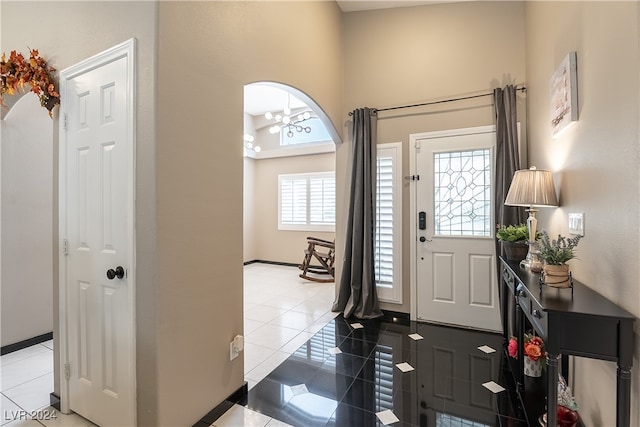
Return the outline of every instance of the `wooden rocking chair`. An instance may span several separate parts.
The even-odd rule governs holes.
[[[313,237],[307,237],[308,248],[304,251],[305,255],[302,264],[298,266],[303,272],[298,276],[311,281],[327,283],[335,280],[334,276],[335,244],[336,243]],[[312,260],[316,259],[320,264],[319,266],[311,265]],[[330,274],[330,278],[325,276]]]

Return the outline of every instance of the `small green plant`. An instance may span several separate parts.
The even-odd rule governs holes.
[[[499,240],[511,242],[527,242],[529,239],[529,233],[528,228],[526,224],[510,225],[507,226],[498,224],[497,229],[496,236]],[[536,239],[541,238],[541,233],[537,232],[536,235]]]
[[[549,265],[561,265],[574,258],[575,258],[574,249],[578,244],[582,236],[576,236],[572,238],[563,237],[559,234],[557,239],[551,240],[546,231],[543,231],[541,239],[536,244],[540,256],[545,263]]]

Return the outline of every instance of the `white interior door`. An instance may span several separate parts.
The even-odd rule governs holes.
[[[492,127],[483,127],[463,130],[415,135],[411,137],[413,172],[420,177],[414,184],[412,206],[415,228],[412,233],[415,238],[413,263],[415,282],[416,319],[495,331],[500,330],[495,254],[493,201],[494,195],[494,159],[495,133]]]
[[[68,381],[62,385],[63,410],[68,408],[101,426],[135,426],[135,409],[134,276],[134,173],[133,54],[134,44],[132,40],[61,72],[61,131],[60,178],[61,234],[64,254],[61,258],[61,332],[63,371]]]

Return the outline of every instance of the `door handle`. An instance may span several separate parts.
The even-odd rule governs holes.
[[[112,269],[107,270],[106,274],[108,279],[112,280],[117,277],[118,279],[122,279],[125,275],[125,271],[123,267],[122,266],[118,266],[114,269],[116,270]]]
[[[423,243],[426,242],[431,242],[433,241],[425,238],[427,237],[423,236],[420,236],[419,241]]]

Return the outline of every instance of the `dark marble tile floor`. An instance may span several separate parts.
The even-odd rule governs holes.
[[[506,366],[501,335],[385,317],[373,320],[345,319],[338,315],[277,368],[249,391],[246,407],[291,425],[304,427],[323,426],[378,426],[385,425],[376,414],[387,410],[398,419],[392,426],[479,427],[483,426],[518,427],[529,425],[517,397],[511,375]],[[506,390],[496,393],[488,390],[483,384],[492,381]],[[413,370],[404,372],[395,365],[407,362]],[[497,350],[488,354],[477,348],[485,345]],[[415,340],[408,335],[418,333],[423,339]],[[362,324],[363,328],[353,328],[356,323]]]

